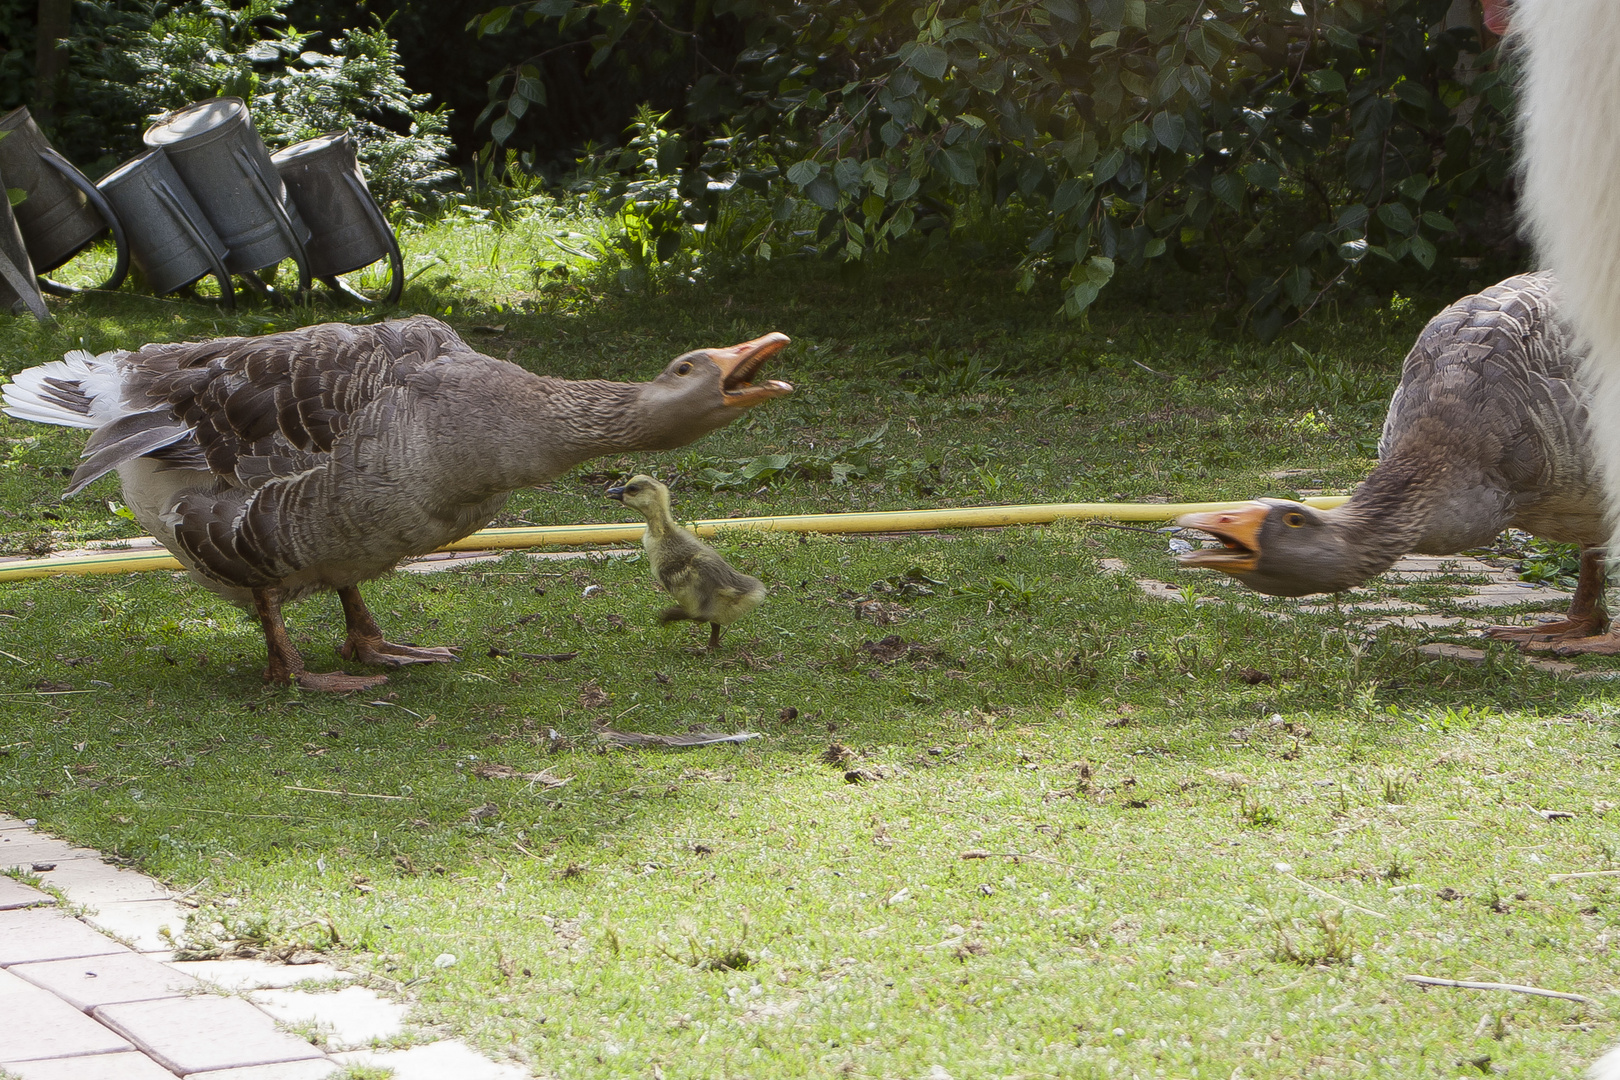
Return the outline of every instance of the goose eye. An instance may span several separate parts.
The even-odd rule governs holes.
[[[1288,526],[1296,528],[1301,527],[1305,524],[1305,516],[1296,512],[1287,514],[1284,521]]]
[[[679,375],[684,376],[689,374],[692,370],[692,364],[684,362],[677,367],[676,372]]]

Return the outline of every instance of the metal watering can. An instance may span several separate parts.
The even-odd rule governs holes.
[[[162,150],[150,150],[124,163],[100,181],[98,187],[119,218],[125,222],[131,255],[154,293],[159,295],[183,288],[210,274],[217,279],[225,307],[234,309],[235,301],[227,264],[228,250]]]
[[[13,210],[33,266],[42,274],[61,266],[87,247],[104,230],[111,229],[117,255],[112,274],[96,288],[115,289],[123,282],[129,263],[129,250],[121,223],[95,186],[84,175],[51,146],[25,107],[16,108],[0,119],[0,166],[10,186],[22,189],[27,198]],[[66,296],[81,290],[42,278],[41,283],[46,290]]]
[[[145,133],[142,140],[150,148],[161,149],[226,248],[224,267],[272,299],[278,295],[254,273],[292,257],[298,266],[300,294],[307,294],[312,283],[306,243],[312,235],[288,196],[287,190],[241,99],[224,96],[199,102],[161,117]]]
[[[385,257],[389,260],[390,286],[382,302],[397,303],[404,285],[403,262],[397,239],[371,194],[358,164],[354,143],[349,132],[341,130],[301,142],[272,154],[270,158],[302,217],[314,231],[306,246],[310,273],[332,289],[353,300],[368,304],[375,302],[346,285],[337,275],[354,272]]]
[[[5,207],[0,217],[0,310],[16,314],[26,307],[41,323],[51,323],[52,317],[46,305],[14,214],[3,191],[4,181],[0,178],[0,206]]]

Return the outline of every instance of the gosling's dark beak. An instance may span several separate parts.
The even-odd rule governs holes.
[[[605,495],[610,498],[622,502],[624,497],[625,490],[623,486],[616,486],[608,488],[605,492]]]

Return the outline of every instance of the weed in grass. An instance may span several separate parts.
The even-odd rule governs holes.
[[[757,958],[743,948],[749,933],[749,920],[745,915],[738,920],[735,936],[719,942],[712,938],[700,940],[696,932],[688,930],[682,933],[685,948],[683,954],[673,951],[660,941],[653,947],[659,955],[700,971],[722,972],[748,970],[756,964]]]
[[[1314,967],[1352,963],[1355,951],[1355,938],[1353,932],[1344,923],[1344,916],[1340,913],[1319,912],[1313,918],[1314,925],[1304,930],[1297,919],[1288,925],[1280,922],[1275,927],[1274,955],[1280,961],[1305,967]]]
[[[1396,882],[1413,876],[1413,868],[1408,855],[1401,852],[1394,852],[1390,857],[1380,875],[1384,881]]]
[[[1403,805],[1410,801],[1413,785],[1413,778],[1409,775],[1397,771],[1384,773],[1381,778],[1383,800],[1386,804]]]
[[[348,1064],[335,1073],[331,1074],[331,1080],[392,1080],[397,1071],[390,1067],[364,1064]]]
[[[1282,818],[1273,808],[1261,801],[1259,794],[1246,790],[1240,794],[1239,816],[1242,821],[1254,828],[1272,828],[1282,823]]]

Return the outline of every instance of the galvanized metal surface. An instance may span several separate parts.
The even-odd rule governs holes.
[[[312,275],[349,296],[371,302],[336,280],[338,275],[353,272],[385,258],[389,259],[391,279],[385,302],[396,303],[403,288],[403,264],[396,237],[370,193],[358,163],[352,137],[345,131],[329,133],[288,147],[270,156],[292,199],[313,234],[306,247]]]
[[[234,296],[225,262],[228,250],[162,150],[150,150],[121,165],[101,181],[98,186],[125,225],[131,254],[154,293],[161,294],[185,287],[210,273],[217,278],[226,307],[234,306]]]
[[[112,290],[122,283],[128,267],[127,244],[117,217],[89,180],[51,146],[25,107],[19,107],[0,118],[0,170],[7,177],[9,186],[24,190],[26,199],[14,209],[20,231],[35,269],[42,274],[61,266],[83,250],[105,230],[111,228],[118,254],[112,275],[98,287]],[[46,281],[44,286],[58,292],[73,292],[78,290]]]
[[[14,215],[6,198],[0,194],[0,205],[4,208],[0,218],[0,309],[14,314],[24,310],[31,312],[40,323],[52,322],[52,317],[46,305]],[[4,176],[0,173],[0,193],[4,190],[5,185]]]
[[[301,289],[308,291],[310,276],[304,243],[312,235],[294,207],[242,100],[230,97],[210,99],[166,115],[150,127],[143,137],[147,146],[162,149],[228,250],[224,265],[231,272],[244,274],[274,266],[290,257],[298,263]]]

